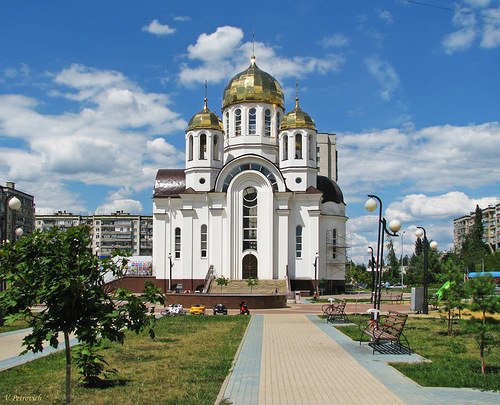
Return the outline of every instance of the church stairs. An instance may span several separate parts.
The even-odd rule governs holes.
[[[257,285],[255,285],[251,290],[247,283],[247,280],[229,280],[229,281],[227,286],[222,286],[217,285],[215,278],[211,284],[209,293],[221,294],[274,294],[277,288],[279,293],[282,294],[286,293],[287,288],[286,284],[286,280],[282,279],[276,280],[259,280]]]

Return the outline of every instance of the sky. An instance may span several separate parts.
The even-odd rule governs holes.
[[[185,150],[184,132],[191,116],[201,110],[207,80],[209,108],[220,116],[223,88],[233,76],[248,67],[253,45],[258,66],[278,79],[284,89],[287,112],[294,107],[295,84],[298,79],[300,106],[313,117],[319,131],[337,134],[339,184],[344,194],[348,219],[346,241],[348,258],[357,263],[367,263],[367,245],[376,246],[377,215],[364,210],[367,193],[379,196],[383,202],[383,217],[402,221],[401,237],[393,239],[396,255],[413,253],[415,226],[423,226],[442,251],[451,249],[453,240],[453,219],[472,212],[477,204],[481,207],[500,202],[500,0],[449,0],[263,1],[240,2],[228,1],[119,0],[96,1],[0,1],[0,182],[13,181],[18,189],[34,195],[37,213],[52,213],[58,210],[86,214],[122,211],[151,215],[154,180],[158,168],[184,168]]]

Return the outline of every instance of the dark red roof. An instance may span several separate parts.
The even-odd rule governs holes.
[[[157,172],[154,191],[153,198],[172,197],[178,197],[180,193],[183,193],[186,189],[185,185],[186,183],[184,169],[161,169]]]

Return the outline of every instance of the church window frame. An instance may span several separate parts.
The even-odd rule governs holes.
[[[193,148],[194,146],[193,135],[189,135],[188,138],[188,161],[192,161],[193,159]]]
[[[257,239],[258,229],[258,193],[256,188],[251,186],[244,189],[242,199],[242,218],[243,228],[242,249],[243,251],[250,250],[257,251],[258,245]]]
[[[219,141],[219,137],[218,135],[214,135],[213,138],[213,152],[212,150],[213,156],[213,160],[218,161],[220,161]]]
[[[280,117],[280,113],[278,110],[276,113],[276,127],[275,125],[276,134],[280,133],[279,132],[280,124],[281,115]]]
[[[230,119],[230,115],[228,110],[225,115],[225,133],[226,137],[229,136]]]
[[[264,114],[264,135],[270,137],[271,135],[271,110],[269,109],[265,109]]]
[[[288,160],[288,142],[289,142],[288,138],[289,138],[287,134],[286,133],[283,137],[283,142],[282,140],[283,147],[282,156],[282,160]]]
[[[206,160],[207,158],[207,134],[203,133],[199,136],[200,141],[199,146],[199,159],[202,160]]]
[[[309,133],[308,136],[308,143],[309,159],[314,161],[315,159],[316,151],[314,147],[314,137],[312,133]]]
[[[181,229],[180,227],[176,227],[174,233],[174,255],[175,259],[180,259],[181,257]]]
[[[257,133],[257,111],[255,107],[253,107],[248,110],[248,134],[251,135],[256,135]]]
[[[303,227],[299,224],[296,228],[296,233],[295,231],[296,239],[296,250],[295,248],[296,254],[296,258],[302,258],[303,238]]]
[[[301,133],[297,133],[295,136],[295,158],[298,159],[302,159],[303,157],[303,134]]]
[[[208,229],[206,224],[202,224],[200,228],[200,254],[201,258],[207,258],[208,248]]]
[[[240,108],[236,108],[234,112],[235,118],[235,136],[239,136],[241,135],[242,125],[242,113]]]

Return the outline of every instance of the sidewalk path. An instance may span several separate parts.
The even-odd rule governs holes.
[[[65,347],[64,341],[60,342],[59,347],[55,349],[46,343],[43,352],[35,353],[29,352],[21,356],[18,355],[26,348],[22,346],[23,338],[32,330],[28,328],[9,332],[0,333],[0,371],[2,371],[28,362],[64,349]],[[70,340],[71,347],[77,343],[77,339],[73,337]]]
[[[421,387],[388,365],[386,361],[425,361],[419,355],[372,355],[372,349],[351,340],[333,327],[314,315],[292,314],[267,314],[253,316],[243,342],[240,348],[234,368],[223,387],[219,396],[235,405],[326,404],[427,404],[431,405],[450,404],[500,404],[500,394],[469,389],[435,388]]]

